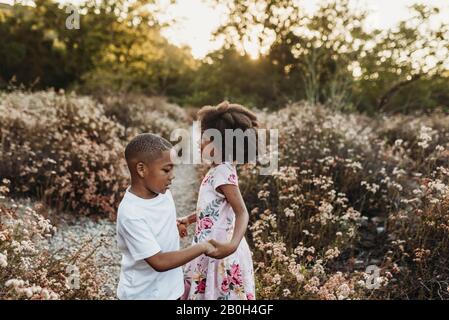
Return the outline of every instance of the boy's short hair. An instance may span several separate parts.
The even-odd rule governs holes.
[[[153,161],[157,159],[161,156],[163,151],[171,150],[173,147],[171,143],[165,139],[157,135],[150,133],[144,133],[138,135],[131,140],[126,147],[125,152],[125,158],[129,167],[131,162],[137,161],[141,161],[147,163]]]

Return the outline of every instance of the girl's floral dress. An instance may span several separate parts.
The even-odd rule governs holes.
[[[232,254],[222,259],[215,259],[203,255],[189,262],[184,269],[186,289],[183,298],[194,300],[250,300],[255,299],[255,290],[253,266],[251,252],[244,237],[237,250]],[[232,239],[235,219],[234,211],[224,196],[215,189],[220,186],[227,184],[238,185],[236,170],[231,163],[226,162],[210,169],[203,180],[199,192],[197,207],[197,218],[195,235],[193,239],[193,244],[213,239],[222,242],[228,242]]]

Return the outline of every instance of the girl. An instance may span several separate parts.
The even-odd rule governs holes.
[[[186,289],[183,299],[202,300],[217,299],[250,300],[255,299],[255,287],[252,258],[249,247],[244,237],[248,222],[249,216],[238,186],[238,180],[234,161],[216,161],[203,179],[200,187],[197,205],[197,213],[182,218],[178,221],[185,226],[196,221],[196,228],[193,243],[210,240],[217,249],[211,254],[194,259],[185,266],[184,271]],[[235,160],[235,155],[232,159],[224,152],[226,144],[233,143],[233,141],[225,141],[225,129],[253,130],[255,132],[258,125],[256,116],[241,105],[230,104],[226,101],[215,107],[207,106],[202,108],[198,114],[202,132],[209,129],[217,129],[221,134],[223,143],[219,145],[213,145],[215,151],[221,152],[224,160]],[[216,141],[207,140],[202,142],[201,147],[202,152],[211,143]],[[243,150],[247,161],[247,150]],[[232,150],[234,155],[236,150],[235,145]],[[245,149],[251,144],[246,143]],[[216,155],[211,154],[216,160]]]

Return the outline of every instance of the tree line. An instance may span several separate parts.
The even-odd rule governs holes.
[[[195,105],[214,104],[226,98],[255,107],[276,109],[291,101],[306,100],[312,103],[320,103],[337,109],[370,113],[428,111],[449,107],[449,24],[443,21],[437,27],[433,21],[440,9],[418,4],[412,7],[412,18],[399,22],[394,28],[387,30],[367,29],[367,11],[352,9],[348,0],[324,0],[314,14],[306,14],[298,1],[290,0],[237,1],[233,0],[219,1],[228,11],[228,18],[213,35],[225,39],[223,47],[209,54],[202,60],[194,59],[188,47],[176,47],[161,35],[161,30],[174,22],[161,23],[157,18],[158,10],[162,10],[157,1],[89,0],[79,6],[81,28],[72,30],[65,27],[67,16],[66,7],[51,0],[34,0],[34,7],[16,2],[13,6],[1,5],[0,11],[0,89],[6,90],[12,86],[22,85],[33,90],[51,87],[68,89],[90,94],[106,94],[112,92],[136,92],[148,95],[163,95],[182,105]],[[244,47],[250,41],[266,49],[257,59],[252,59]],[[213,5],[218,0],[208,0]]]

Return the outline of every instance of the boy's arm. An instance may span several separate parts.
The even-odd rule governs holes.
[[[159,272],[163,272],[183,265],[197,257],[203,254],[208,254],[214,251],[215,247],[208,242],[203,242],[178,251],[164,252],[160,252],[148,258],[144,259],[152,268]]]

